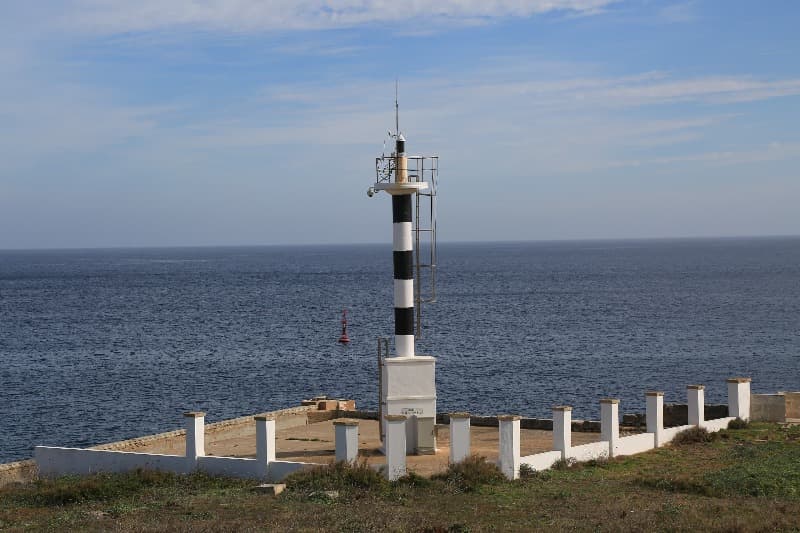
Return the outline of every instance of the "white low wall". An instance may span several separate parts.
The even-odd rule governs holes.
[[[736,418],[734,417],[726,417],[724,418],[716,419],[703,422],[700,426],[711,432],[716,432],[727,428],[730,422]]]
[[[616,441],[612,455],[615,457],[630,455],[644,452],[655,448],[655,437],[653,433],[644,433],[642,434],[634,435],[620,438]]]
[[[609,457],[609,442],[605,441],[586,444],[569,448],[565,454],[565,458],[574,460],[579,462],[583,462],[593,460],[604,459]]]
[[[295,462],[285,461],[273,461],[268,463],[268,477],[270,481],[277,482],[282,480],[289,475],[302,469],[324,466],[323,465],[312,463]]]
[[[90,449],[37,446],[34,452],[40,475],[47,477],[69,474],[87,475],[98,472],[119,473],[140,469],[158,470],[181,474],[200,471],[213,475],[221,475],[240,478],[279,480],[300,469],[318,465],[303,462],[275,461],[275,421],[266,416],[259,415],[255,417],[257,458],[205,456],[205,437],[204,412],[184,413],[186,428],[186,454],[182,456]]]
[[[189,473],[195,469],[184,456],[166,455],[72,448],[36,446],[35,457],[41,477],[50,477],[72,474],[77,475],[88,475],[101,472],[110,473],[122,473],[141,469],[156,470],[181,474]],[[264,469],[256,459],[209,456],[205,456],[197,458],[197,470],[213,475],[221,475],[240,478],[265,479],[275,482],[280,481],[290,474],[301,469],[319,466],[319,464],[287,461],[277,461],[269,462],[267,468],[268,475],[263,475]]]
[[[520,458],[520,465],[525,465],[537,471],[549,469],[558,461],[562,458],[562,451],[550,451],[531,455]]]
[[[39,474],[46,477],[70,474],[87,475],[99,472],[115,473],[132,471],[138,469],[158,470],[179,473],[186,473],[191,469],[187,458],[183,456],[150,454],[73,448],[37,446],[35,450],[35,457],[39,470]]]
[[[197,459],[197,470],[213,475],[220,475],[241,478],[250,478],[259,479],[264,477],[265,468],[255,459],[249,458],[218,457],[216,456],[204,456]]]

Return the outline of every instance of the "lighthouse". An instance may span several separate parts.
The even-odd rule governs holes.
[[[380,412],[384,415],[406,415],[406,452],[414,454],[435,454],[436,389],[435,384],[435,357],[417,354],[415,345],[415,319],[420,316],[415,306],[422,303],[420,287],[415,287],[415,271],[418,275],[423,267],[435,268],[434,260],[424,265],[415,253],[414,243],[420,244],[420,233],[427,232],[431,239],[431,250],[435,249],[433,229],[435,225],[431,214],[431,229],[420,229],[420,196],[430,198],[432,214],[436,177],[438,170],[438,156],[409,156],[406,152],[406,139],[399,130],[399,113],[396,99],[396,128],[392,136],[395,142],[394,153],[376,158],[376,182],[368,191],[369,197],[382,190],[391,196],[392,218],[393,290],[394,318],[394,349],[380,358]]]

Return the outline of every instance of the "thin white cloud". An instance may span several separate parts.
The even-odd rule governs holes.
[[[800,158],[800,142],[773,142],[766,145],[746,150],[728,151],[714,151],[667,157],[658,157],[641,160],[620,161],[607,165],[614,168],[631,167],[651,167],[655,165],[670,165],[684,163],[706,163],[714,165],[738,165]]]
[[[680,23],[693,22],[699,19],[694,2],[682,2],[663,6],[658,12],[659,18],[668,22]]]
[[[722,164],[733,160],[729,146],[744,146],[743,138],[723,146],[709,136],[724,123],[731,127],[725,132],[735,134],[740,102],[800,96],[800,79],[761,79],[748,76],[712,76],[689,78],[666,72],[642,72],[619,76],[605,74],[596,66],[560,64],[556,67],[511,57],[476,66],[471,70],[440,77],[428,72],[401,81],[401,129],[409,125],[413,150],[428,146],[444,152],[462,152],[464,146],[491,146],[510,173],[533,167],[539,172],[578,173],[600,168],[618,168],[679,163]],[[13,68],[7,79],[15,81],[0,87],[0,110],[8,135],[0,135],[0,149],[18,159],[67,151],[93,151],[134,141],[140,150],[154,154],[183,154],[199,151],[226,151],[238,147],[248,150],[261,146],[290,144],[309,147],[329,145],[372,145],[379,151],[383,134],[393,123],[393,81],[329,77],[314,83],[290,83],[253,89],[250,97],[225,102],[227,119],[220,121],[218,113],[209,113],[208,99],[181,102],[184,108],[176,111],[168,103],[140,107],[115,102],[114,95],[85,87],[14,75]],[[759,152],[742,157],[793,158],[791,149],[773,150],[765,155]],[[692,142],[705,140],[715,155],[694,156]],[[678,154],[663,158],[651,151],[678,145]]]
[[[101,33],[110,33],[160,30],[173,27],[181,27],[240,32],[275,30],[298,30],[354,27],[367,24],[382,23],[401,24],[394,29],[401,31],[412,31],[420,29],[413,27],[403,28],[401,22],[418,19],[435,23],[462,24],[474,24],[478,21],[510,17],[527,17],[551,12],[578,13],[595,13],[620,0],[440,0],[436,2],[409,0],[402,2],[381,0],[208,0],[201,2],[193,0],[138,0],[134,2],[126,0],[72,0],[61,16],[61,22],[70,26]]]

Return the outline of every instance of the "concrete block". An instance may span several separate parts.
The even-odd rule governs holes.
[[[259,415],[255,417],[256,431],[256,458],[263,469],[265,477],[268,472],[268,463],[276,460],[276,421],[270,417],[265,415]]]
[[[751,394],[750,403],[750,411],[751,419],[755,421],[776,422],[785,422],[786,418],[786,410],[785,395],[780,393],[778,394]]]
[[[356,411],[356,405],[355,400],[351,399],[338,399],[338,405],[337,409],[341,411]]]
[[[729,378],[727,381],[728,395],[729,417],[737,417],[746,420],[750,420],[750,388],[751,378]]]
[[[389,481],[393,481],[406,475],[406,431],[405,426],[407,421],[407,417],[403,415],[385,415],[386,439],[384,444],[387,463],[387,467],[386,474]]]
[[[204,421],[205,413],[201,412],[186,412],[184,416],[186,431],[186,449],[185,454],[188,471],[196,469],[198,458],[205,456],[205,426]]]
[[[469,456],[471,452],[470,441],[470,417],[469,413],[452,413],[449,418],[450,436],[450,463],[453,464],[460,462]]]
[[[688,405],[688,425],[701,426],[704,421],[704,385],[687,385]]]
[[[520,452],[520,417],[513,415],[498,415],[499,429],[499,467],[502,473],[509,479],[513,480],[519,478]]]
[[[355,462],[357,459],[359,446],[358,441],[359,428],[357,420],[336,419],[333,423],[335,431],[335,457],[336,461]]]
[[[562,452],[562,458],[566,458],[571,447],[571,437],[572,423],[571,425],[572,410],[572,406],[555,406],[553,409],[553,449]]]
[[[646,432],[654,435],[654,445],[657,447],[662,445],[664,423],[663,422],[663,399],[664,393],[659,391],[650,391],[646,393]]]
[[[619,399],[600,399],[601,415],[601,441],[608,442],[610,456],[611,454],[612,458],[619,439]]]

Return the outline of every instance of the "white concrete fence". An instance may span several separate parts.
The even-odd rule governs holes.
[[[572,406],[557,406],[553,408],[553,450],[520,457],[520,416],[498,415],[499,435],[499,469],[510,479],[517,479],[521,465],[537,470],[547,469],[560,460],[587,461],[639,453],[667,444],[681,431],[697,426],[713,432],[727,427],[729,422],[737,417],[747,421],[750,417],[750,378],[730,378],[728,382],[729,417],[704,421],[704,385],[688,385],[688,425],[669,428],[663,428],[663,392],[646,392],[646,432],[624,437],[619,436],[619,399],[601,399],[601,440],[597,442],[576,446],[571,444]],[[39,446],[35,447],[35,459],[41,476],[48,477],[70,474],[86,475],[98,472],[122,472],[140,469],[150,469],[184,474],[199,471],[214,475],[279,481],[297,470],[320,465],[313,463],[276,460],[276,439],[275,420],[263,415],[256,417],[256,458],[205,456],[205,413],[193,412],[184,414],[186,429],[186,451],[184,455],[171,455],[74,448]],[[389,480],[395,480],[406,475],[406,415],[385,415],[386,431],[384,446],[386,464],[377,466],[383,468]],[[333,421],[335,436],[335,460],[355,462],[358,456],[358,421],[339,419]],[[461,462],[470,455],[470,414],[453,412],[450,416],[450,463]]]
[[[199,471],[214,475],[277,481],[300,469],[319,465],[312,463],[276,460],[276,433],[275,420],[263,415],[255,417],[256,431],[256,458],[209,456],[205,455],[205,412],[191,412],[184,415],[186,430],[186,450],[184,455],[172,455],[42,446],[35,447],[35,457],[40,476],[47,477],[70,474],[86,475],[99,472],[123,472],[141,469],[157,470],[183,474]],[[336,460],[355,461],[358,451],[358,422],[337,419],[334,423],[336,438]]]
[[[498,415],[499,437],[499,469],[510,479],[518,478],[521,464],[536,470],[548,469],[559,460],[577,461],[581,462],[637,454],[666,444],[682,431],[697,426],[713,432],[726,428],[731,420],[738,418],[749,420],[750,378],[732,378],[728,381],[729,417],[704,421],[704,385],[691,385],[687,387],[689,425],[667,428],[663,428],[663,392],[646,392],[646,433],[621,437],[619,433],[619,399],[601,399],[601,437],[599,442],[571,446],[572,406],[557,406],[553,408],[553,450],[520,457],[520,417],[513,415]],[[386,416],[387,428],[385,447],[387,476],[391,481],[406,475],[406,417],[401,415]],[[462,461],[470,455],[470,415],[466,413],[451,413],[450,418],[450,464]]]
[[[580,462],[636,454],[667,444],[680,432],[693,427],[701,427],[712,433],[726,428],[733,419],[750,420],[750,378],[732,378],[727,380],[729,417],[704,421],[704,385],[691,385],[687,386],[688,402],[688,425],[668,428],[663,428],[663,392],[646,392],[646,433],[619,437],[619,399],[601,399],[601,438],[599,442],[575,446],[571,445],[571,422],[572,408],[568,406],[557,406],[553,408],[553,450],[526,456],[520,458],[520,416],[499,415],[499,469],[510,479],[517,479],[521,465],[537,470],[549,469],[559,460],[572,460]],[[451,417],[451,448],[463,449],[465,437],[461,429],[453,430],[454,421]],[[455,424],[463,424],[457,419]]]

